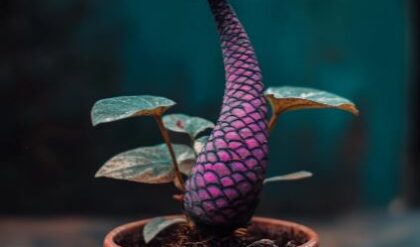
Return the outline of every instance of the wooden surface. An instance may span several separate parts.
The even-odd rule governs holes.
[[[316,229],[321,234],[321,246],[326,247],[420,247],[420,213],[414,213],[394,215],[376,214],[367,214],[359,213],[334,219],[303,220],[298,221]],[[124,219],[106,219],[79,217],[67,216],[63,217],[41,218],[0,218],[0,246],[5,247],[78,247],[101,246],[103,236],[111,229],[116,226],[130,220]]]

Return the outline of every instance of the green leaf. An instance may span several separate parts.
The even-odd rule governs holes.
[[[143,229],[143,237],[146,244],[150,242],[152,240],[161,232],[167,228],[175,224],[182,223],[180,222],[185,222],[187,221],[183,218],[170,218],[158,217],[151,220],[147,223]]]
[[[310,172],[306,171],[301,171],[293,173],[269,178],[268,178],[264,180],[264,184],[271,182],[287,181],[291,181],[300,180],[312,177],[314,175]]]
[[[209,137],[210,136],[205,136],[201,137],[195,140],[194,145],[194,149],[197,154],[201,152],[201,151],[204,147],[208,141]]]
[[[95,126],[102,123],[105,123],[138,116],[160,116],[168,109],[176,104],[175,102],[169,99],[162,97],[143,95],[145,96],[126,96],[104,99],[97,101],[94,105],[91,111],[91,115],[92,123]]]
[[[166,128],[172,131],[176,132],[187,133],[193,139],[195,139],[197,135],[207,129],[214,128],[214,124],[210,121],[199,117],[193,117],[183,114],[171,114],[163,117],[163,121]]]
[[[347,111],[352,113],[358,116],[358,111],[354,103],[353,103],[347,99],[328,92],[310,88],[298,87],[291,87],[286,86],[282,87],[271,87],[266,90],[265,94],[273,107],[273,110],[277,113],[288,111],[301,109],[316,108],[335,108]]]
[[[172,161],[167,147],[164,143],[159,145],[150,147],[143,147],[121,153],[113,157],[102,166],[96,174],[95,177],[106,177],[111,178],[151,184],[166,183],[172,182],[175,178],[175,174]],[[191,164],[195,162],[195,155],[192,149],[186,145],[174,144],[173,146],[177,159],[179,165],[186,171]]]

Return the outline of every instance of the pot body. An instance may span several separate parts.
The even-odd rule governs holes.
[[[292,222],[274,219],[270,218],[258,217],[252,217],[252,225],[260,229],[265,232],[269,232],[271,236],[272,235],[276,235],[277,231],[280,234],[286,232],[290,233],[293,236],[300,239],[306,239],[306,242],[298,247],[319,247],[319,238],[317,233],[311,229],[305,226]],[[150,219],[145,220],[137,221],[120,226],[114,229],[106,235],[104,242],[104,247],[124,247],[119,243],[126,241],[126,240],[130,242],[139,241],[142,239],[142,232],[141,230],[144,226]],[[167,216],[168,218],[175,217],[181,217],[179,216]]]

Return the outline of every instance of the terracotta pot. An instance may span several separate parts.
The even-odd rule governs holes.
[[[290,234],[296,238],[294,239],[304,239],[307,241],[303,244],[297,247],[319,247],[319,239],[318,234],[311,229],[305,226],[296,223],[280,220],[268,218],[260,217],[253,217],[252,222],[253,227],[257,227],[265,232],[269,232],[271,236],[272,235],[283,234],[286,232]],[[130,223],[117,227],[107,234],[104,240],[104,247],[126,247],[121,243],[128,242],[137,242],[141,241],[142,237],[141,230],[143,227],[150,219],[149,219],[139,221]],[[168,216],[168,218],[173,217],[180,217],[178,216]]]

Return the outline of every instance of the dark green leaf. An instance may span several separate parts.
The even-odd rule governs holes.
[[[183,114],[170,114],[172,115],[167,115],[163,117],[163,121],[166,128],[172,131],[177,132],[185,133],[189,134],[192,139],[193,139],[200,133],[207,129],[214,128],[214,124],[208,120],[198,117],[193,117]]]
[[[283,87],[272,87],[267,89],[265,93],[270,102],[273,107],[273,110],[278,113],[286,111],[296,110],[300,109],[317,108],[335,108],[343,110],[348,111],[356,115],[359,113],[355,105],[349,100],[331,93],[315,89],[310,88],[296,87],[291,87],[285,86]]]
[[[159,217],[153,219],[147,223],[143,229],[143,234],[144,240],[146,244],[150,242],[152,240],[161,232],[167,228],[175,224],[176,224],[187,221],[183,218],[169,218]]]
[[[289,181],[300,180],[312,177],[314,175],[310,172],[306,171],[300,171],[298,172],[297,172],[280,176],[271,177],[264,180],[264,185],[265,183],[274,182],[285,181]]]
[[[166,98],[162,97],[143,95],[145,96],[126,96],[104,99],[97,101],[94,105],[92,109],[91,114],[92,123],[94,126],[101,123],[105,123],[119,120],[137,116],[149,116],[153,115],[160,116],[168,109],[176,104],[175,102]]]
[[[173,181],[175,177],[175,174],[172,161],[167,147],[164,143],[159,145],[150,147],[142,147],[119,154],[112,158],[104,164],[96,174],[95,177],[105,177],[117,179],[133,181],[137,182],[154,184],[159,183],[168,183]],[[173,146],[180,169],[186,170],[190,169],[191,163],[195,163],[195,155],[192,149],[185,145],[174,144]]]

